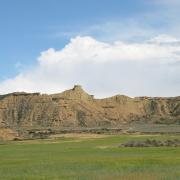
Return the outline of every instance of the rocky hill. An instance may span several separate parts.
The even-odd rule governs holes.
[[[33,129],[49,129],[49,130],[69,127],[73,128],[82,127],[86,127],[90,128],[95,127],[117,127],[122,124],[139,123],[162,124],[180,124],[180,97],[165,98],[157,97],[140,97],[132,98],[121,95],[117,95],[109,98],[101,99],[96,99],[84,91],[81,86],[77,85],[72,89],[68,90],[58,94],[49,95],[37,93],[29,93],[19,92],[0,96],[0,138],[3,131],[9,129],[15,133],[29,131]]]

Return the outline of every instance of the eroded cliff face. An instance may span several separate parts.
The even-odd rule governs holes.
[[[169,124],[180,123],[180,97],[168,98],[157,98],[143,97],[131,98],[126,96],[118,95],[113,97],[102,99],[94,99],[94,97],[88,94],[79,86],[74,86],[74,88],[66,91],[59,94],[47,95],[36,93],[28,94],[30,93],[14,93],[0,96],[0,128],[9,128],[13,130],[21,130],[37,128],[56,128],[56,129],[64,127],[115,127],[122,124],[134,122],[155,123]]]

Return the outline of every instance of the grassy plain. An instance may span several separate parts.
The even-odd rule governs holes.
[[[22,179],[26,180],[33,179],[41,180],[48,179],[55,180],[68,179],[89,180],[93,179],[106,180],[114,180],[119,179],[126,180],[176,180],[180,179],[180,147],[149,147],[143,148],[139,147],[127,148],[119,147],[119,144],[131,140],[157,139],[162,140],[180,138],[180,136],[171,136],[164,135],[148,136],[126,135],[115,135],[117,136],[109,135],[106,136],[102,135],[98,136],[88,135],[78,135],[74,134],[72,135],[65,135],[53,140],[37,140],[31,141],[11,142],[1,143],[0,148],[0,179],[6,180],[7,179]]]

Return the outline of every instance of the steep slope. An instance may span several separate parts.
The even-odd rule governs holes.
[[[84,91],[81,86],[76,86],[72,89],[68,90],[58,94],[49,95],[36,93],[28,94],[30,93],[14,93],[0,96],[0,128],[8,128],[17,131],[23,131],[27,129],[40,128],[54,128],[56,129],[66,127],[116,127],[119,125],[133,122],[154,123],[169,124],[180,123],[180,97],[168,98],[158,98],[142,97],[132,98],[125,96],[119,95],[103,99],[96,99]]]

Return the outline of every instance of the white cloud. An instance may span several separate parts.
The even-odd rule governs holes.
[[[147,23],[145,22],[147,21],[145,17],[136,17],[135,19],[131,18],[120,19],[112,21],[113,20],[107,21],[107,19],[104,23],[103,19],[100,24],[92,24],[88,26],[82,27],[82,26],[76,29],[72,28],[68,31],[60,31],[54,32],[49,36],[52,38],[58,38],[60,39],[64,37],[70,39],[68,38],[79,36],[91,36],[99,38],[97,39],[99,40],[107,42],[113,42],[117,40],[121,40],[128,41],[135,40],[135,41],[144,39],[158,33],[158,31],[154,32],[154,28],[153,28]]]
[[[151,39],[150,41],[149,39],[149,42],[154,43],[159,43],[157,44],[166,43],[172,43],[170,44],[176,43],[180,43],[180,40],[172,36],[164,34],[163,34],[161,35],[160,35]]]
[[[126,43],[119,41],[112,43],[112,44],[100,42],[90,37],[77,37],[71,40],[69,44],[65,46],[65,48],[59,51],[55,51],[55,50],[51,48],[46,51],[41,53],[41,55],[38,59],[41,66],[48,66],[55,65],[62,66],[75,64],[88,62],[93,63],[117,62],[122,61],[147,61],[151,62],[159,59],[159,63],[163,63],[175,61],[180,57],[173,51],[180,51],[180,47],[178,46],[172,47],[167,45],[161,46],[157,43],[171,43],[178,42],[178,40],[170,36],[164,35],[155,38],[147,42],[152,42],[150,43]]]
[[[0,83],[0,93],[5,93],[15,91],[22,91],[33,92],[38,91],[48,93],[55,93],[70,88],[75,84],[82,84],[85,88],[85,89],[99,97],[112,95],[117,93],[126,94],[132,96],[142,95],[157,96],[172,96],[179,95],[180,89],[180,46],[178,43],[174,44],[174,42],[179,42],[179,40],[173,37],[166,35],[161,35],[148,41],[141,43],[130,43],[119,41],[112,43],[107,43],[101,42],[89,36],[73,38],[62,50],[56,50],[51,48],[41,53],[40,57],[38,57],[37,64],[34,68],[22,72],[14,78],[6,80]]]

